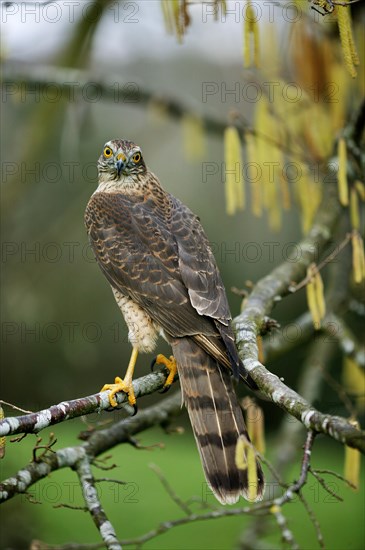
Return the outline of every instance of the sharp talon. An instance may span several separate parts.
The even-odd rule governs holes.
[[[150,368],[151,372],[154,372],[154,370],[157,360],[156,356],[152,361],[150,365]]]
[[[159,393],[165,393],[169,389],[173,382],[177,372],[177,368],[176,361],[172,355],[168,360],[164,355],[160,354],[155,358],[154,364],[160,364],[164,365],[167,370],[168,370],[169,374],[162,389]]]
[[[133,409],[134,410],[132,415],[131,415],[132,417],[136,415],[138,411],[138,407],[137,404],[133,404],[135,405],[132,405]]]

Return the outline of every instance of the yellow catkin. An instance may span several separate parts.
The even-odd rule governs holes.
[[[340,138],[338,142],[338,190],[340,203],[344,206],[348,206],[349,202],[349,197],[347,175],[347,152],[346,143],[344,139]]]
[[[196,116],[187,114],[183,116],[182,121],[184,149],[187,160],[200,160],[204,155],[205,151],[204,130],[202,119]]]
[[[256,461],[256,456],[254,448],[250,444],[247,449],[247,471],[248,489],[247,500],[251,502],[255,502],[257,498],[257,491],[258,483]]]
[[[246,7],[244,22],[244,37],[243,35],[244,45],[243,55],[244,61],[244,67],[246,68],[251,65],[251,60],[253,57],[253,65],[257,67],[259,66],[259,28],[257,19],[250,0],[247,0]],[[251,44],[253,47],[253,55],[251,55]]]
[[[260,63],[260,44],[259,31],[259,27],[257,19],[256,18],[252,25],[253,43],[253,50],[254,54],[253,56],[254,62],[254,66],[259,69]]]
[[[244,67],[247,68],[250,66],[251,57],[250,46],[251,36],[250,29],[250,25],[249,21],[245,18],[244,25],[243,47],[243,53]]]
[[[362,238],[358,232],[354,232],[352,236],[352,254],[353,274],[355,283],[360,284],[365,278],[365,265],[364,244]]]
[[[264,168],[264,164],[263,164],[266,160],[266,147],[267,141],[261,136],[268,135],[266,131],[270,131],[270,125],[268,115],[269,115],[268,108],[268,103],[266,97],[262,96],[256,104],[255,107],[254,118],[253,123],[256,134],[256,159],[259,165],[259,170],[263,173]]]
[[[171,4],[172,10],[172,15],[174,23],[175,31],[178,42],[182,43],[184,32],[185,30],[184,25],[184,21],[183,6],[179,0],[168,0]]]
[[[365,373],[364,369],[360,367],[356,361],[350,357],[345,356],[343,361],[342,380],[344,387],[346,392],[355,397],[357,409],[359,412],[363,412],[365,409]]]
[[[248,433],[252,443],[259,453],[264,454],[266,445],[265,444],[264,417],[263,409],[257,405],[253,399],[248,397],[244,399],[242,404],[245,411],[246,422]]]
[[[307,165],[302,163],[298,163],[299,169],[300,167],[301,177],[295,184],[297,199],[299,203],[301,212],[301,225],[303,234],[306,234],[312,226],[313,220],[316,213],[321,202],[322,192],[321,184],[313,179],[313,177]]]
[[[351,224],[353,229],[359,230],[360,226],[360,214],[359,209],[358,196],[356,188],[352,187],[350,193],[350,214]]]
[[[350,74],[354,78],[358,75],[355,66],[359,64],[359,60],[352,32],[352,25],[350,7],[337,5],[335,11],[337,18],[338,25],[341,43],[345,64]]]
[[[241,144],[238,130],[234,126],[230,126],[225,129],[224,138],[225,164],[226,174],[225,180],[226,206],[227,214],[232,215],[239,209],[243,209],[245,205],[245,197],[242,173]]]
[[[359,56],[357,50],[354,38],[354,35],[352,31],[352,22],[350,9],[348,14],[350,25],[349,42],[351,53],[353,63],[356,67],[359,66],[360,62]]]
[[[354,81],[359,98],[365,96],[365,63],[361,62],[358,67],[358,78]],[[357,45],[360,52],[365,52],[365,34],[363,31],[363,25],[359,24],[354,27],[356,41]]]
[[[360,470],[361,456],[360,452],[356,449],[345,446],[344,476],[348,481],[354,485],[357,490],[359,484]],[[359,428],[359,423],[354,420],[350,420],[350,423],[357,428]]]
[[[246,147],[247,169],[247,176],[249,180],[251,191],[251,210],[254,216],[258,217],[262,217],[262,190],[260,172],[260,166],[258,161],[256,137],[251,133],[247,133],[245,137]]]
[[[304,120],[304,134],[307,142],[307,146],[311,151],[315,159],[325,159],[330,155],[333,145],[333,134],[331,126],[331,113],[329,109],[321,103],[317,102],[310,105],[306,112],[306,116]]]
[[[324,319],[326,312],[326,308],[324,294],[324,288],[322,279],[321,275],[318,271],[314,277],[314,281],[318,310],[321,320]]]
[[[278,42],[278,26],[271,24],[265,26],[265,30],[260,39],[260,59],[259,61],[260,65],[265,67],[265,76],[273,78],[277,78],[277,74],[281,74],[282,57],[279,55]],[[279,98],[277,93],[276,100],[283,98]]]
[[[263,95],[256,105],[254,117],[254,127],[256,134],[256,156],[259,174],[261,174],[262,202],[263,206],[268,212],[269,227],[274,231],[280,230],[282,221],[282,212],[283,198],[280,192],[280,177],[281,179],[284,164],[281,144],[283,141],[280,128],[280,120],[273,116],[270,110],[269,102],[267,97]]]
[[[319,313],[320,320],[321,322],[324,318],[326,313],[326,307],[324,293],[324,287],[321,275],[318,271],[314,277],[315,298],[316,300],[318,313]]]
[[[246,455],[246,448],[248,443],[246,437],[242,436],[240,436],[237,441],[235,451],[235,463],[238,469],[242,470],[246,470],[247,466]]]
[[[6,438],[4,437],[0,437],[0,459],[2,459],[5,455],[5,450]],[[3,409],[1,405],[0,406],[0,420],[3,420],[5,417]]]
[[[280,193],[280,180],[284,164],[281,146],[282,138],[280,130],[280,121],[271,113],[268,98],[263,95],[257,106],[257,113],[255,119],[255,129],[259,135],[261,135],[265,138],[259,140],[258,156],[260,160],[260,168],[262,172],[263,204],[268,213],[269,227],[274,231],[280,230],[282,219],[282,197]]]
[[[348,105],[348,97],[350,89],[348,74],[344,66],[334,59],[328,66],[330,77],[330,82],[328,83],[329,101],[328,105],[330,113],[330,127],[332,133],[336,133],[345,125],[346,115],[346,105]]]
[[[235,462],[238,469],[243,470],[247,470],[248,491],[247,500],[254,502],[257,498],[257,491],[258,483],[256,463],[256,456],[255,451],[251,443],[250,444],[245,436],[241,435],[237,441],[235,453]]]
[[[173,30],[174,26],[172,13],[170,9],[171,5],[169,0],[161,0],[161,5],[163,16],[165,26],[166,30],[169,34],[173,34]]]
[[[319,273],[316,274],[316,268],[315,264],[311,264],[307,270],[307,277],[310,279],[306,287],[307,297],[307,301],[308,307],[312,317],[314,328],[317,330],[319,330],[321,326],[321,321],[325,314],[325,307],[323,293],[323,285],[322,280]]]
[[[358,193],[361,200],[364,201],[365,201],[365,187],[363,183],[361,181],[357,180],[356,180],[354,185]]]

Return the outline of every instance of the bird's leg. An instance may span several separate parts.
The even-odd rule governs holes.
[[[166,367],[169,372],[169,374],[166,380],[162,390],[161,393],[165,392],[169,389],[173,382],[176,374],[177,372],[177,366],[175,358],[171,355],[169,359],[162,354],[158,354],[154,362],[154,364],[162,364]]]
[[[116,376],[114,384],[105,384],[100,391],[105,391],[110,390],[109,397],[110,405],[116,408],[117,404],[115,397],[114,399],[115,394],[122,391],[128,394],[128,401],[130,405],[136,408],[136,400],[133,388],[132,382],[134,370],[136,362],[138,355],[138,349],[134,346],[132,352],[126,373],[124,379]]]

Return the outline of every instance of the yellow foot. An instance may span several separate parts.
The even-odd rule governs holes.
[[[136,400],[133,388],[132,382],[128,383],[124,381],[119,377],[115,377],[115,384],[105,384],[101,390],[101,392],[105,391],[110,390],[109,397],[110,404],[112,407],[116,407],[118,403],[114,397],[116,393],[120,392],[124,392],[128,394],[128,403],[136,409]]]
[[[165,392],[169,389],[173,382],[176,374],[177,372],[177,367],[175,358],[171,355],[169,359],[164,356],[165,355],[159,354],[158,354],[156,358],[154,363],[157,364],[162,364],[168,369],[169,373],[162,390],[161,393]]]

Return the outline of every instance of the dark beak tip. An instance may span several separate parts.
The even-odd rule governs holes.
[[[124,165],[123,161],[122,160],[118,160],[115,164],[115,167],[117,171],[118,177],[119,177],[123,169]]]

